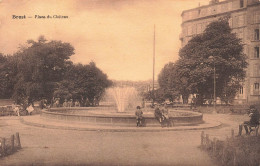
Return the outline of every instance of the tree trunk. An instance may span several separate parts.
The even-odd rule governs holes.
[[[183,94],[182,96],[183,100],[183,104],[188,104],[188,96],[190,95],[187,95]]]
[[[200,93],[197,97],[197,105],[203,105],[203,101],[204,99]]]

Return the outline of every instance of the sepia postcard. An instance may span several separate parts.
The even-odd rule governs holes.
[[[260,138],[258,134],[259,124],[260,94],[259,90],[260,78],[260,0],[255,0],[0,0],[0,166],[72,166],[76,165],[133,166],[168,166],[259,165]]]

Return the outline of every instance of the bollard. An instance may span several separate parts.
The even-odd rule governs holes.
[[[11,135],[11,152],[14,152],[14,135]]]
[[[216,155],[216,151],[217,147],[216,148],[217,144],[217,141],[215,137],[213,140],[213,155]]]
[[[201,146],[203,149],[204,143],[204,131],[202,131],[201,134]]]
[[[225,143],[228,143],[224,141],[223,143],[222,156],[222,165],[225,165],[226,163],[226,150],[227,144]]]
[[[225,147],[223,147],[222,152],[222,165],[225,165]]]
[[[206,134],[206,148],[210,147],[209,146],[209,136],[210,135]]]
[[[210,141],[210,146],[211,152],[213,155],[214,147],[214,141],[212,140],[208,140]]]
[[[16,138],[15,136],[16,140],[18,149],[21,148],[20,137],[19,136],[19,132],[17,132],[16,134]]]
[[[234,148],[233,151],[233,166],[236,166],[237,164],[236,152],[236,148]]]
[[[2,138],[1,142],[1,146],[3,154],[4,157],[6,153],[6,144],[5,146],[6,139],[4,138]]]

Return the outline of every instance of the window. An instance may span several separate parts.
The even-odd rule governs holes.
[[[243,38],[243,34],[244,36],[243,31],[243,29],[236,29],[238,30],[233,30],[236,34],[238,38],[244,39]]]
[[[258,64],[254,64],[253,67],[253,76],[255,77],[259,77],[259,65]]]
[[[259,83],[254,83],[254,88],[255,90],[259,90]]]
[[[240,0],[240,8],[243,8],[244,6],[244,0]]]
[[[221,12],[224,12],[228,10],[228,4],[226,3],[224,4],[222,4],[221,7]]]
[[[183,29],[183,37],[187,36],[187,28],[185,26]]]
[[[202,22],[202,26],[201,30],[203,33],[206,28],[207,24],[205,21],[203,24]]]
[[[207,10],[209,9],[205,8],[203,9],[201,9],[200,15],[203,16],[207,15]]]
[[[233,24],[232,22],[233,27],[238,27],[239,17],[240,16],[234,16],[233,19]]]
[[[255,58],[259,58],[259,47],[255,47],[255,52],[254,56]]]
[[[244,26],[244,15],[240,15],[239,17],[238,15],[238,25],[239,27]]]
[[[259,11],[255,11],[257,12],[254,12],[254,23],[260,23],[260,12]]]
[[[188,25],[187,32],[188,30],[187,35],[192,35],[192,26],[190,25],[189,27]]]
[[[241,85],[240,89],[239,93],[240,91],[240,94],[243,94],[243,87]]]
[[[197,24],[197,32],[198,34],[202,33],[202,24]]]
[[[192,35],[196,34],[197,32],[196,33],[197,29],[196,31],[196,25],[195,23],[192,27]]]
[[[228,22],[229,22],[230,29],[231,28],[233,27],[232,21],[233,23],[233,19],[231,17]]]
[[[259,29],[255,29],[254,38],[254,40],[259,40]]]

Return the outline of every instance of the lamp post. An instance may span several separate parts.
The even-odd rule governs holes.
[[[154,106],[155,95],[154,92],[154,82],[155,68],[155,23],[154,25],[154,31],[153,46],[153,76],[152,91],[152,106]]]
[[[208,58],[214,62],[214,109],[213,113],[216,113],[216,71],[215,64],[215,60],[214,56],[211,56]]]

